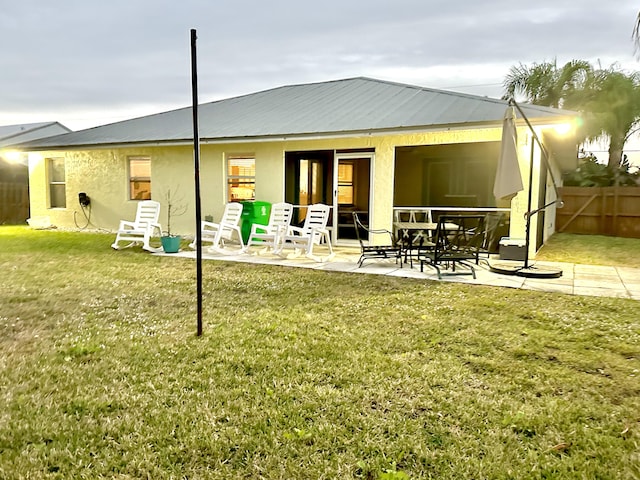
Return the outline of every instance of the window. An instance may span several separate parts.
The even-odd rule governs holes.
[[[129,192],[131,200],[147,200],[151,199],[151,162],[150,157],[129,157]]]
[[[63,158],[50,158],[48,162],[49,192],[50,200],[50,208],[66,208],[66,195],[65,162]]]
[[[229,156],[227,163],[228,165],[227,171],[228,201],[255,200],[255,159],[253,155]]]
[[[341,161],[338,166],[338,203],[342,205],[354,205],[354,166],[353,162],[347,161]]]

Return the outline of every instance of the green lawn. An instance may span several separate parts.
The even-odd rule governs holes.
[[[113,235],[30,230],[22,227],[0,227],[0,479],[203,479],[409,479],[631,479],[640,477],[640,303],[632,300],[574,296],[449,283],[210,261],[204,263],[204,337],[195,337],[195,262],[187,259],[151,256],[138,248],[115,252],[109,248]]]
[[[640,239],[626,238],[596,235],[585,235],[561,233],[556,233],[546,242],[536,256],[536,260],[542,260],[601,265],[626,266],[640,268]]]

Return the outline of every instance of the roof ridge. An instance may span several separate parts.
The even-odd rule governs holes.
[[[478,95],[435,88],[403,83],[394,81],[364,77],[355,77],[354,79],[358,78],[391,85],[410,88],[422,91],[437,93],[445,95],[462,97],[472,99],[487,101],[508,106],[508,100],[499,99],[492,97]],[[552,112],[559,113],[563,112],[569,114],[575,114],[575,111],[559,108],[540,105],[527,102],[518,102],[519,105],[532,109],[544,112]]]

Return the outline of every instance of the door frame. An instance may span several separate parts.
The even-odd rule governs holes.
[[[338,201],[338,168],[340,160],[350,160],[367,159],[369,162],[369,177],[367,180],[369,185],[368,206],[368,215],[371,220],[374,206],[373,201],[374,196],[372,186],[374,175],[375,155],[375,151],[355,152],[338,152],[337,149],[334,153],[334,158],[332,187],[332,209],[334,213],[332,217],[332,234],[331,236],[333,245],[338,245],[340,239],[338,237],[338,210],[339,206]]]
[[[333,201],[333,174],[332,169],[335,163],[335,149],[314,149],[310,150],[300,150],[284,151],[284,200],[295,205],[302,206],[299,195],[300,185],[300,164],[301,160],[306,160],[311,161],[310,165],[317,161],[321,163],[322,167],[322,181],[321,194],[322,202],[331,205]],[[294,221],[299,221],[299,212],[297,208],[294,211]]]

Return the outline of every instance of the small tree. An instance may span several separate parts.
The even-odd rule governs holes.
[[[186,213],[188,206],[184,201],[184,195],[178,193],[179,191],[179,185],[174,188],[168,187],[163,191],[163,197],[167,206],[167,236],[173,236],[171,232],[171,221],[172,217],[184,215]]]

